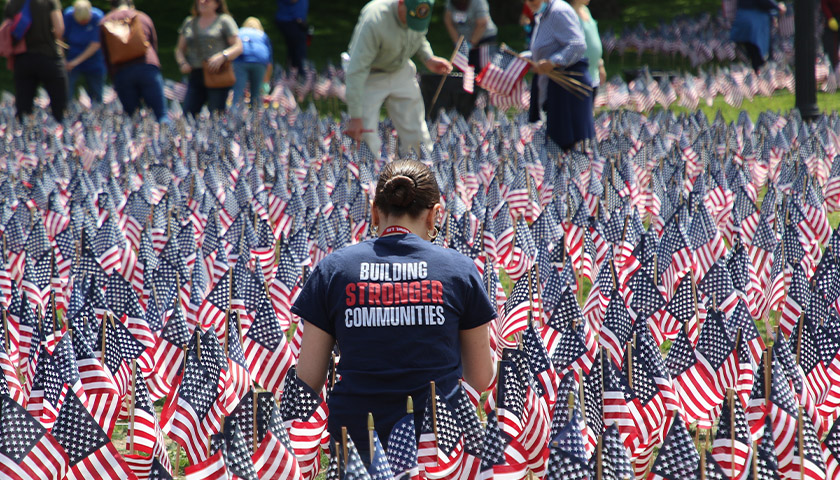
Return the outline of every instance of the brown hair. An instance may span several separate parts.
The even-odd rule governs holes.
[[[432,207],[440,201],[440,190],[434,174],[425,164],[415,160],[399,160],[386,165],[380,174],[376,188],[374,205],[382,214],[400,216],[407,214],[415,219],[421,212]]]
[[[225,0],[216,0],[217,4],[216,13],[219,14],[230,14]],[[191,15],[195,17],[198,15],[197,0],[193,2],[191,10]]]

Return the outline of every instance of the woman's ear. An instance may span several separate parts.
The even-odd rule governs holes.
[[[430,230],[436,225],[439,214],[442,209],[441,204],[437,203],[430,209],[427,215],[426,222],[426,227]]]
[[[380,221],[378,209],[376,207],[372,207],[371,210],[371,226],[378,226]]]

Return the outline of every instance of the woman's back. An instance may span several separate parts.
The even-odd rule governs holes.
[[[272,51],[270,42],[266,34],[262,31],[255,28],[245,27],[239,28],[239,36],[243,44],[243,53],[236,60],[247,63],[258,63],[265,64],[271,61]]]
[[[338,370],[341,379],[334,387],[329,400],[329,430],[336,437],[342,426],[347,426],[353,438],[365,434],[367,412],[373,412],[378,432],[383,439],[387,437],[393,424],[405,414],[406,397],[411,394],[421,417],[431,380],[436,380],[441,392],[447,393],[457,386],[462,374],[459,332],[486,324],[495,316],[477,269],[471,260],[455,251],[438,247],[411,233],[386,236],[341,250],[323,260],[307,282],[292,311],[335,338],[341,354]]]

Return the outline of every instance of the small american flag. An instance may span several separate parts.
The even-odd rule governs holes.
[[[505,96],[510,95],[517,83],[522,79],[529,69],[529,64],[525,61],[508,52],[500,52],[493,56],[491,61],[481,72],[476,79],[478,85],[487,90]]]
[[[288,431],[292,446],[300,464],[301,471],[306,477],[316,475],[320,467],[320,461],[319,457],[321,436],[326,429],[328,412],[326,404],[320,396],[310,387],[297,377],[296,370],[292,367],[286,377],[283,396],[281,397],[280,412]]]
[[[0,436],[3,440],[3,448],[0,452],[3,474],[13,478],[32,478],[40,480],[47,480],[65,476],[70,462],[70,458],[58,440],[50,433],[19,404],[4,394],[0,399],[0,407],[3,421],[0,425]]]
[[[678,480],[688,478],[698,478],[700,457],[686,426],[679,413],[675,413],[674,420],[651,470],[651,474],[648,478],[652,480]]]
[[[73,393],[69,393],[64,402],[52,430],[52,434],[65,451],[69,460],[68,464],[69,468],[66,479],[79,480],[100,477],[116,479],[137,479],[108,436],[91,416],[79,398]]]

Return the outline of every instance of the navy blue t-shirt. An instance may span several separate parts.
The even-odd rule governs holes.
[[[340,377],[329,398],[329,430],[334,438],[340,438],[341,427],[346,426],[352,438],[365,446],[367,413],[373,413],[377,432],[385,442],[393,425],[405,415],[407,395],[411,395],[415,404],[416,427],[420,427],[431,380],[443,396],[457,386],[462,373],[459,331],[484,325],[496,316],[475,264],[457,251],[439,247],[413,234],[397,234],[366,241],[337,251],[320,262],[307,281],[291,310],[307,322],[330,334],[336,339],[341,355],[338,370]]]

